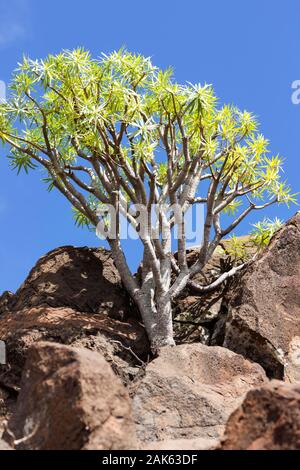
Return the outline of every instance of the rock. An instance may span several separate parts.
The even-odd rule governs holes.
[[[136,448],[135,433],[131,411],[131,403],[126,389],[112,371],[109,365],[100,354],[83,349],[78,349],[58,344],[46,342],[40,342],[30,348],[23,375],[21,390],[18,400],[16,412],[8,423],[8,430],[5,434],[6,441],[14,435],[14,444],[16,449],[49,450],[122,450]]]
[[[12,415],[15,409],[17,397],[17,393],[13,390],[8,389],[10,388],[5,388],[0,386],[0,440],[1,442],[1,437],[5,428],[5,425]],[[1,450],[1,445],[0,448]]]
[[[300,384],[287,384],[277,381],[273,381],[264,387],[249,391],[241,406],[231,415],[226,426],[226,432],[221,444],[220,448],[224,450],[300,450]]]
[[[0,339],[6,343],[7,365],[0,364],[0,389],[4,391],[0,399],[0,437],[2,432],[4,422],[8,419],[15,404],[28,348],[38,341],[49,341],[86,348],[94,351],[101,352],[125,384],[140,372],[139,368],[149,355],[149,344],[143,327],[125,291],[122,287],[120,277],[114,265],[110,252],[104,249],[76,248],[68,246],[55,249],[40,259],[16,294],[5,292],[0,298]]]
[[[225,329],[223,346],[228,348],[262,365],[270,378],[284,379],[291,382],[300,381],[300,212],[293,216],[273,238],[269,246],[265,249],[257,260],[237,279],[236,284],[229,297],[228,314]]]
[[[210,347],[200,344],[191,344],[164,348],[159,357],[155,359],[146,367],[145,375],[138,383],[133,385],[133,409],[137,430],[137,434],[143,446],[155,441],[165,441],[187,439],[218,439],[230,414],[242,401],[246,392],[253,387],[261,385],[267,381],[264,371],[259,365],[251,363],[240,356],[227,349],[219,347]]]
[[[191,287],[186,287],[179,297],[173,303],[174,330],[177,343],[182,343],[201,342],[202,344],[213,345],[221,344],[224,338],[224,321],[227,315],[226,305],[224,299],[231,288],[232,280],[229,280],[220,287],[216,292],[200,295]],[[212,283],[223,273],[231,269],[233,265],[232,253],[230,248],[231,244],[230,239],[221,242],[204,268],[202,272],[197,274],[193,277],[193,281],[202,285],[206,285]],[[254,254],[256,250],[249,240],[249,236],[239,237],[239,241],[243,244],[246,258],[251,258]],[[192,247],[187,250],[187,263],[189,267],[198,259],[199,255],[200,247]],[[173,254],[177,259],[177,253]]]
[[[101,313],[120,320],[127,318],[134,310],[130,305],[129,297],[121,285],[121,279],[112,259],[111,252],[102,248],[97,249],[84,247],[63,246],[53,250],[41,258],[31,271],[25,281],[14,295],[6,294],[6,300],[5,309],[11,311],[18,311],[40,306],[55,307],[67,307],[82,312]]]
[[[136,319],[131,319],[126,322],[112,319],[104,314],[81,313],[69,308],[62,308],[39,307],[12,313],[5,313],[0,316],[0,339],[6,342],[7,365],[0,365],[0,383],[13,390],[18,391],[21,376],[25,361],[28,348],[38,341],[51,341],[73,346],[84,347],[102,353],[115,371],[125,383],[130,380],[135,366],[141,366],[141,361],[146,360],[149,352],[149,346],[143,326]]]
[[[1,314],[8,311],[9,309],[8,307],[13,298],[14,294],[12,292],[8,291],[4,291],[2,295],[0,295],[0,314]]]
[[[220,442],[216,439],[197,438],[195,439],[179,439],[159,441],[155,441],[144,445],[143,450],[214,450]]]
[[[0,451],[11,450],[13,450],[13,448],[8,445],[4,440],[0,439]]]
[[[179,298],[175,300],[173,308],[174,322],[174,330],[176,342],[180,344],[185,343],[200,342],[203,344],[210,344],[214,329],[221,313],[223,292],[212,295],[200,296],[193,295],[187,288]]]

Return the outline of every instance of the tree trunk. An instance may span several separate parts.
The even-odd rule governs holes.
[[[173,328],[171,304],[169,295],[159,298],[157,302],[150,304],[147,297],[144,296],[137,301],[138,305],[145,328],[151,345],[151,349],[154,354],[158,354],[160,349],[165,346],[174,346],[175,344],[173,334]]]
[[[173,334],[173,327],[171,303],[171,299],[169,293],[169,287],[171,275],[171,263],[167,260],[162,265],[162,274],[164,289],[158,288],[155,284],[153,273],[151,267],[149,267],[145,258],[143,264],[142,286],[139,286],[136,280],[130,272],[123,252],[120,245],[119,241],[110,240],[114,260],[125,287],[135,302],[139,310],[151,345],[151,349],[154,354],[158,354],[160,349],[164,346],[171,346],[175,345]]]
[[[165,346],[173,346],[175,345],[173,329],[172,310],[171,305],[171,301],[168,294],[157,300],[155,319],[155,323],[151,340],[151,348],[154,354],[158,354],[160,349]]]

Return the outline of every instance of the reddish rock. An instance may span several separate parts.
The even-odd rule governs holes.
[[[210,347],[200,344],[191,344],[167,348],[163,348],[159,357],[154,360],[146,367],[145,375],[138,383],[133,385],[133,408],[138,437],[143,444],[154,446],[162,441],[202,438],[206,444],[214,439],[219,438],[230,414],[242,401],[247,391],[267,381],[264,371],[259,365],[251,363],[240,356],[227,349],[219,347]]]
[[[231,415],[226,426],[226,430],[220,448],[224,450],[300,450],[300,384],[291,385],[277,381],[273,381],[264,387],[249,391],[241,406]]]
[[[8,424],[8,429],[5,434],[5,439],[19,449],[44,450],[120,450],[136,448],[134,427],[131,412],[131,404],[126,389],[112,371],[109,365],[100,354],[83,349],[77,349],[62,345],[46,342],[41,342],[30,348],[22,378],[22,383],[16,411]]]
[[[146,360],[149,350],[148,343],[143,326],[138,321],[131,319],[125,322],[112,319],[103,314],[80,313],[68,308],[54,308],[38,307],[18,312],[1,314],[0,319],[0,339],[6,342],[7,356],[7,365],[0,365],[0,382],[11,389],[18,390],[20,379],[28,348],[38,341],[44,340],[58,342],[63,344],[84,347],[102,353],[111,365],[114,371],[126,382],[134,371],[132,367],[142,364],[136,357]]]
[[[225,330],[224,346],[262,365],[270,377],[295,382],[300,380],[300,211],[275,235],[270,244],[262,253],[259,258],[238,278],[229,300],[229,314]]]
[[[0,297],[0,339],[6,343],[7,365],[0,364],[0,387],[3,392],[0,396],[0,437],[4,421],[8,419],[15,403],[28,348],[38,341],[44,340],[82,347],[101,352],[110,363],[114,370],[126,384],[140,370],[135,366],[141,366],[143,360],[147,360],[149,349],[148,341],[145,332],[125,291],[122,287],[120,277],[114,265],[110,252],[104,249],[78,248],[69,246],[55,249],[40,259],[16,294],[5,292]]]
[[[121,320],[127,318],[131,310],[129,297],[121,285],[121,279],[112,259],[111,252],[102,248],[97,249],[84,247],[63,246],[53,250],[41,258],[33,268],[25,281],[13,297],[10,292],[5,294],[0,302],[0,313],[2,307],[2,311],[18,311],[40,306],[55,307],[68,307],[81,312],[102,313]]]

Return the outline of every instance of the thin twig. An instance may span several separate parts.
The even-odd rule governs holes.
[[[124,349],[130,352],[135,358],[143,367],[147,365],[146,364],[143,360],[138,357],[130,347],[126,346],[120,341],[116,340],[112,340],[113,343],[117,343],[118,344]]]

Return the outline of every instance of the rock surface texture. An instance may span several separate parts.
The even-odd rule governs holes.
[[[77,349],[62,345],[46,342],[40,342],[29,350],[26,365],[23,373],[21,390],[18,400],[16,411],[8,424],[8,428],[4,435],[7,440],[11,440],[17,449],[49,450],[54,449],[65,449],[76,450],[80,449],[115,450],[135,448],[135,434],[131,410],[131,405],[127,391],[105,360],[100,354],[83,349]]]
[[[4,451],[5,449],[5,451],[9,450],[13,450],[14,449],[10,447],[4,440],[0,439],[0,451]]]
[[[83,347],[102,353],[111,365],[114,371],[121,377],[124,382],[130,380],[130,376],[135,373],[134,366],[140,365],[133,353],[142,358],[146,359],[149,351],[147,339],[143,327],[134,319],[129,319],[125,321],[114,320],[103,314],[96,314],[77,312],[70,308],[37,307],[12,313],[7,313],[0,315],[0,338],[6,343],[7,355],[7,365],[0,365],[0,383],[18,392],[21,375],[24,365],[28,348],[38,341],[52,341],[75,346]]]
[[[225,332],[224,346],[262,365],[270,377],[295,382],[300,380],[300,211],[283,226],[281,230],[275,235],[270,244],[261,255],[245,272],[236,282],[236,286],[230,294],[229,307],[229,315],[226,323]]]
[[[36,264],[23,284],[15,294],[7,291],[0,296],[0,339],[6,343],[6,365],[0,364],[0,437],[5,423],[13,413],[28,349],[39,341],[50,341],[77,347],[83,347],[102,354],[124,383],[128,383],[139,371],[142,362],[147,360],[149,352],[149,345],[144,329],[121,284],[120,277],[114,265],[110,252],[103,249],[77,248],[68,246],[58,248],[43,256]]]
[[[111,252],[102,248],[96,249],[84,247],[62,246],[48,253],[39,260],[29,274],[25,281],[14,295],[7,291],[0,298],[0,311],[18,311],[38,306],[57,307],[68,307],[80,312],[101,313],[120,320],[125,319],[131,310],[128,297],[121,285],[121,279],[112,259]]]
[[[300,450],[300,384],[284,384],[278,381],[273,381],[266,386],[253,390],[249,391],[243,403],[231,416],[227,424],[225,435],[220,448],[224,450]]]
[[[246,392],[252,388],[263,384],[267,380],[264,371],[259,365],[251,363],[240,356],[224,348],[218,347],[210,347],[200,344],[190,344],[163,349],[160,356],[154,360],[146,367],[145,375],[133,389],[133,411],[139,440],[147,445],[164,445],[162,441],[169,441],[188,439],[204,439],[202,444],[206,449],[216,438],[220,437],[229,416],[232,412],[242,401]]]

